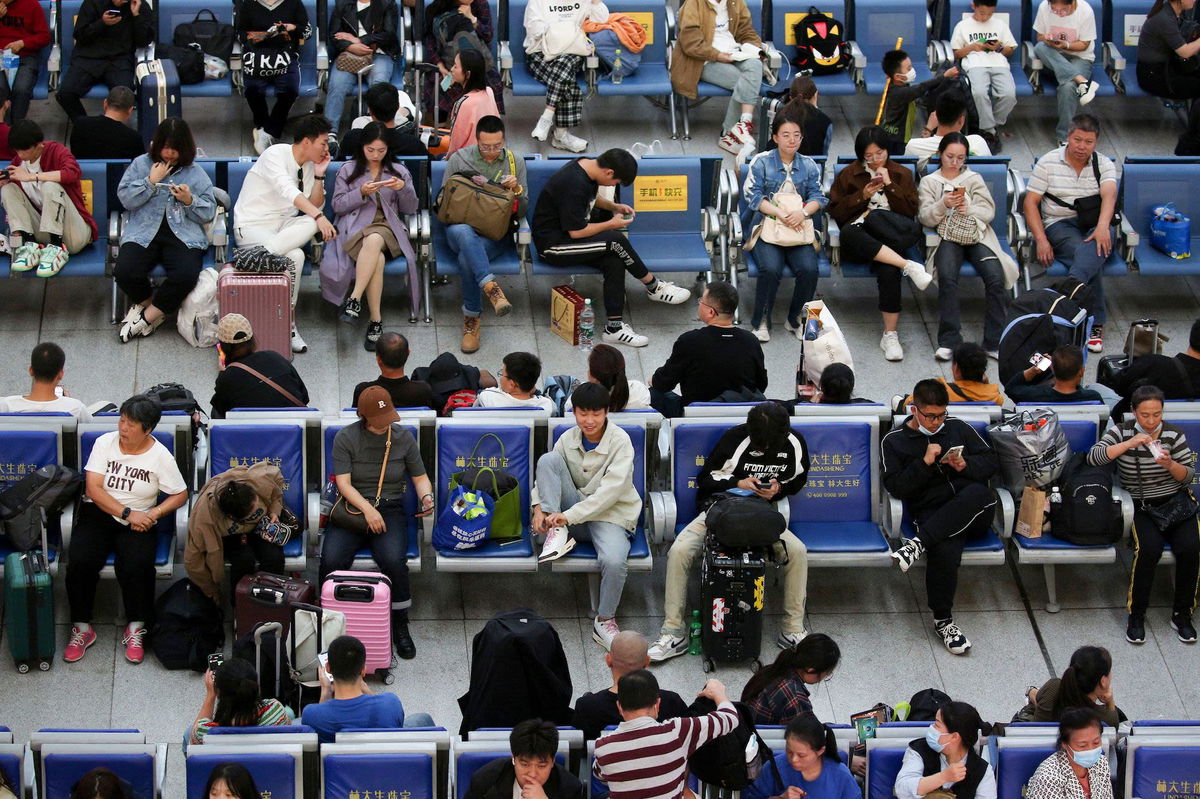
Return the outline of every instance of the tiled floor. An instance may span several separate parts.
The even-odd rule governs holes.
[[[1167,589],[1158,585],[1146,645],[1135,649],[1123,640],[1123,610],[1129,556],[1111,566],[1059,568],[1060,614],[1047,614],[1042,572],[1030,566],[964,569],[956,616],[976,646],[969,657],[947,655],[931,628],[920,567],[907,576],[890,569],[814,569],[809,586],[809,627],[832,635],[843,647],[842,667],[814,696],[821,719],[838,722],[878,701],[895,702],[931,685],[976,704],[985,718],[1006,721],[1021,705],[1021,691],[1064,669],[1072,649],[1088,642],[1114,651],[1116,701],[1132,717],[1195,717],[1200,711],[1200,694],[1194,676],[1200,651],[1177,643],[1166,622]],[[591,640],[588,595],[583,578],[558,575],[493,576],[438,574],[430,566],[412,582],[418,659],[402,664],[393,690],[414,710],[430,711],[439,722],[456,729],[460,718],[455,700],[466,689],[471,639],[495,611],[527,605],[550,617],[562,636],[576,693],[604,688],[609,682],[600,650]],[[121,346],[108,322],[108,286],[99,280],[10,280],[0,295],[0,342],[9,359],[0,377],[0,391],[12,394],[25,388],[25,354],[36,341],[57,340],[69,353],[64,384],[86,402],[120,399],[162,380],[180,380],[207,404],[216,367],[213,354],[188,347],[168,325],[151,338]],[[0,724],[11,725],[19,739],[42,726],[137,726],[157,741],[178,742],[203,699],[202,681],[191,673],[166,673],[152,658],[137,668],[123,662],[118,645],[116,592],[111,584],[101,587],[99,641],[83,662],[21,677],[7,670],[0,693]],[[909,389],[918,378],[949,371],[931,359],[937,321],[935,292],[906,298],[900,334],[908,355],[902,363],[886,363],[879,349],[874,285],[868,280],[823,280],[818,290],[838,315],[853,351],[860,395],[882,400]],[[332,410],[348,403],[353,384],[376,374],[373,359],[361,349],[362,330],[338,324],[313,275],[304,284],[297,316],[311,350],[294,360],[316,405]],[[533,349],[549,374],[584,372],[584,358],[548,332],[550,279],[506,278],[503,283],[516,308],[504,320],[485,315],[483,347],[470,361],[492,370],[513,349]],[[693,111],[692,141],[671,141],[664,114],[641,99],[590,101],[582,132],[594,150],[660,140],[666,153],[715,154],[715,129],[723,108],[714,100]],[[1118,352],[1128,322],[1146,315],[1157,316],[1172,339],[1168,351],[1182,346],[1197,312],[1200,280],[1130,276],[1107,281],[1110,320],[1107,352]],[[1098,100],[1093,107],[1106,121],[1100,147],[1111,156],[1172,150],[1177,121],[1150,101]],[[385,322],[410,337],[413,366],[427,363],[441,351],[457,351],[460,331],[456,282],[434,289],[435,324],[408,324],[402,286],[388,286]],[[642,351],[626,351],[629,376],[646,380],[665,358],[675,337],[693,325],[694,303],[671,309],[633,297],[628,317],[652,342]],[[212,156],[251,154],[245,105],[237,101],[190,101],[186,109],[201,146]],[[1053,102],[1036,97],[1019,105],[1003,145],[1019,170],[1052,146]],[[653,637],[661,621],[665,557],[657,557],[654,573],[629,576],[620,623]],[[875,99],[821,102],[835,120],[834,153],[850,152],[854,130],[874,115]],[[772,396],[789,394],[799,352],[795,341],[781,333],[765,346]],[[655,669],[664,686],[692,696],[705,680],[697,657],[681,657]],[[523,98],[509,103],[510,144],[518,151],[535,150],[527,132],[538,103]],[[38,107],[35,114],[53,138],[64,130],[58,108]],[[982,291],[968,286],[962,315],[969,321],[982,318]],[[716,675],[740,692],[749,668],[721,667]],[[767,616],[763,657],[773,657],[779,617]],[[577,286],[588,296],[599,297],[599,280],[582,277]],[[60,639],[66,638],[67,607],[59,600]],[[978,320],[967,324],[968,335],[978,335]],[[772,586],[767,607],[780,605]]]

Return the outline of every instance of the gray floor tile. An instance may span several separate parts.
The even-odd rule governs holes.
[[[180,744],[195,718],[205,698],[204,676],[188,670],[169,671],[163,668],[148,648],[144,663],[134,665],[127,662],[119,639],[121,630],[115,627],[117,633],[116,650],[114,661],[111,726],[137,728],[146,733],[149,741]],[[146,712],[153,708],[173,708],[173,713]]]
[[[540,572],[531,574],[507,575],[490,573],[466,574],[461,576],[464,616],[468,621],[468,630],[472,621],[479,622],[476,626],[482,628],[482,622],[491,618],[498,612],[506,608],[527,607],[552,620],[581,617],[587,613],[586,608],[579,608],[576,603],[574,589],[570,581],[549,572]],[[505,603],[497,603],[497,597],[509,596]]]
[[[1178,718],[1197,718],[1200,714],[1200,687],[1195,678],[1196,670],[1200,665],[1200,652],[1195,645],[1184,644],[1177,639],[1175,632],[1170,628],[1168,616],[1164,613],[1150,613],[1147,618],[1147,625],[1161,652],[1172,682],[1183,701],[1182,713]],[[1163,718],[1171,718],[1167,714]]]
[[[923,580],[901,574],[894,568],[861,569],[849,568],[814,568],[810,566],[808,577],[808,590],[807,611],[810,617],[809,628],[814,629],[815,617],[825,614],[849,613],[854,609],[868,607],[879,613],[904,613],[915,612],[924,608]]]
[[[43,323],[43,315],[48,308],[44,304],[46,291],[51,281],[31,277],[10,279],[5,284],[5,295],[4,312],[0,314],[0,331],[27,332],[37,332]]]
[[[417,658],[410,661],[400,660],[394,672],[396,679],[393,685],[387,686],[377,681],[370,681],[369,688],[376,692],[388,691],[399,695],[406,712],[426,712],[431,714],[435,722],[456,733],[461,716],[458,710],[457,698],[466,691],[469,681],[470,657],[470,638],[475,632],[468,623],[450,620],[428,621],[416,620],[410,623],[410,630],[417,648]]]

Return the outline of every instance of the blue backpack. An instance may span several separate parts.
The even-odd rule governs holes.
[[[605,29],[589,35],[595,48],[595,54],[608,69],[613,72],[616,50],[621,49],[621,62],[620,73],[623,77],[633,74],[640,64],[641,54],[632,52],[622,44],[614,31]]]

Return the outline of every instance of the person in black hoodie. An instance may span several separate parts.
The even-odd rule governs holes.
[[[927,602],[934,616],[935,628],[951,654],[965,654],[972,644],[953,621],[952,610],[957,584],[957,572],[966,541],[984,534],[989,529],[997,500],[988,482],[999,466],[993,450],[973,427],[960,419],[946,418],[949,399],[945,384],[935,379],[925,379],[916,384],[908,418],[882,439],[882,482],[890,495],[902,501],[912,518],[916,533],[892,553],[904,573],[924,554],[928,557],[926,576]]]
[[[912,741],[906,750],[894,786],[896,799],[918,799],[938,789],[948,789],[956,799],[997,799],[997,789],[994,769],[974,751],[983,724],[975,708],[965,702],[949,701],[938,710],[934,721],[926,731],[925,737]]]
[[[87,115],[80,99],[96,84],[102,82],[109,87],[124,86],[135,90],[134,57],[136,48],[148,46],[154,39],[155,24],[151,7],[145,0],[84,0],[75,22],[74,47],[67,70],[56,93],[57,100],[70,120]]]
[[[558,731],[553,723],[539,719],[530,719],[518,723],[513,729],[509,739],[512,757],[495,759],[479,768],[471,778],[464,799],[511,799],[515,796],[543,799],[584,799],[584,789],[580,780],[565,767],[554,762],[558,751]]]
[[[300,44],[313,34],[302,0],[244,0],[236,17],[237,32],[244,48],[243,61],[244,94],[253,116],[255,150],[259,155],[281,137],[292,106],[299,97],[300,85]],[[274,107],[268,110],[266,95],[269,88],[274,88],[276,99]]]
[[[399,48],[397,33],[398,8],[396,0],[371,0],[365,7],[357,0],[337,0],[330,18],[331,56],[334,62],[329,73],[325,106],[325,113],[333,128],[331,149],[335,151],[346,95],[357,86],[357,74],[339,67],[340,56],[345,52],[351,56],[370,57],[372,65],[365,82],[369,85],[388,82],[391,78]]]

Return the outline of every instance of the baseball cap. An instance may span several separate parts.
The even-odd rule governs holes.
[[[388,423],[400,422],[400,417],[395,408],[388,390],[380,386],[371,386],[364,389],[360,394],[357,405],[358,415],[371,425],[378,426]]]
[[[241,314],[229,313],[220,319],[217,329],[218,340],[223,343],[233,344],[246,341],[253,337],[253,331],[248,319]]]

